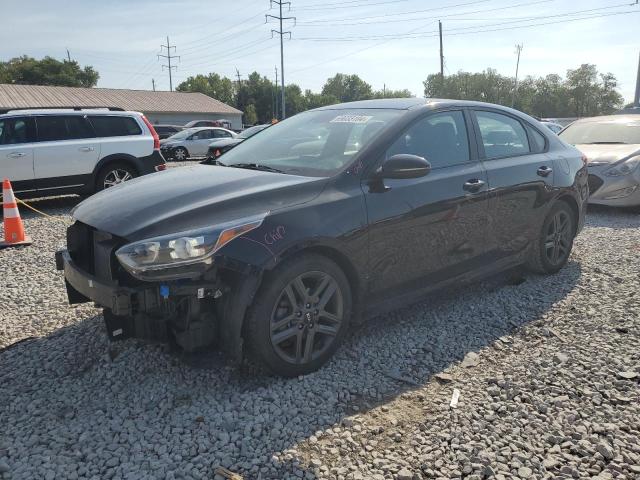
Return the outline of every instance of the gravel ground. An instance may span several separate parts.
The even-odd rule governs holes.
[[[221,465],[250,479],[319,478],[323,479],[520,478],[640,478],[640,276],[640,215],[614,210],[593,208],[567,268],[552,277],[502,275],[469,287],[427,298],[424,302],[386,315],[353,332],[333,361],[320,371],[293,381],[261,376],[246,367],[233,369],[215,352],[192,355],[167,352],[164,346],[132,340],[109,345],[99,311],[88,305],[73,307],[66,304],[62,275],[54,269],[53,252],[64,244],[64,223],[77,198],[67,197],[33,203],[58,220],[46,219],[21,209],[28,233],[36,240],[31,247],[0,251],[0,344],[0,479],[108,478],[214,478],[214,469]],[[457,408],[449,407],[453,391],[460,392]]]

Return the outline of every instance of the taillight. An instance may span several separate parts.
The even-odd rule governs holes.
[[[155,167],[155,171],[162,171],[166,170],[167,167],[166,164],[161,164],[156,166]]]
[[[154,150],[159,150],[160,148],[160,140],[158,135],[153,126],[144,115],[142,115],[142,119],[150,131],[154,140]]]
[[[215,152],[215,156],[216,158],[220,156],[221,156],[221,152],[218,148]]]

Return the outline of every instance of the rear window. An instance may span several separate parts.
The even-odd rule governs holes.
[[[49,115],[36,117],[37,132],[38,140],[42,142],[49,141],[54,141],[75,139],[90,138],[94,136],[91,127],[84,116],[75,115],[77,116],[70,115],[64,116]]]
[[[123,136],[140,135],[142,131],[138,123],[132,117],[100,115],[88,116],[98,137],[106,137]]]

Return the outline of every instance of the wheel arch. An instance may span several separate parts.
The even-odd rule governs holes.
[[[100,159],[96,165],[92,173],[91,184],[93,190],[96,190],[96,184],[98,176],[103,169],[110,164],[117,163],[124,163],[134,168],[137,174],[140,175],[143,170],[143,168],[139,159],[133,155],[121,153],[122,154],[114,154],[108,155]]]

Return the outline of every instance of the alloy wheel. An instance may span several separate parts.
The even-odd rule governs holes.
[[[179,161],[183,161],[187,159],[187,153],[183,148],[179,148],[174,151],[173,156],[175,160]]]
[[[306,364],[316,359],[326,351],[335,341],[344,318],[344,300],[339,286],[335,279],[325,272],[313,271],[298,276],[285,286],[276,302],[271,315],[270,328],[270,338],[273,349],[282,360],[292,364]]]
[[[559,210],[553,216],[548,226],[545,238],[544,245],[545,256],[551,265],[555,266],[561,264],[570,253],[572,237],[572,223],[569,214],[563,210]]]
[[[134,178],[132,174],[128,171],[123,169],[115,169],[106,174],[104,181],[104,187],[105,189],[124,182]]]

